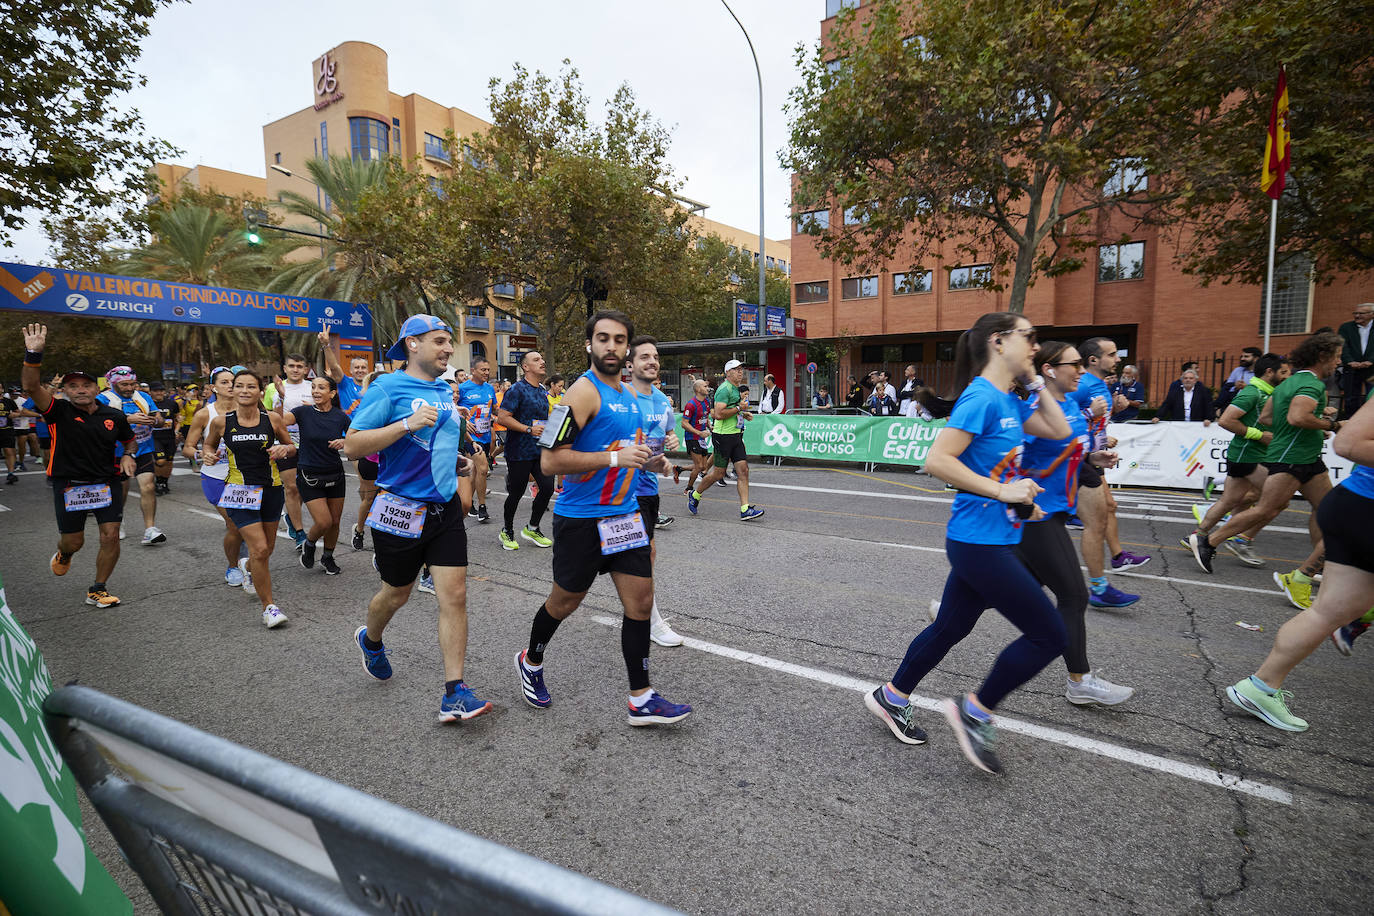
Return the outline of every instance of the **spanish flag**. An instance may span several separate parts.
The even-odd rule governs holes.
[[[1286,184],[1286,175],[1290,165],[1290,133],[1288,127],[1289,98],[1286,83],[1286,71],[1281,66],[1276,88],[1266,140],[1266,145],[1262,169],[1261,187],[1264,192],[1274,200],[1278,200]]]

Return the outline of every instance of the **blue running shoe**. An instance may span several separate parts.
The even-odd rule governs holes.
[[[1122,592],[1109,584],[1105,590],[1099,593],[1090,591],[1089,602],[1093,607],[1106,608],[1122,608],[1132,605],[1140,600],[1140,596]]]
[[[422,574],[417,581],[416,587],[419,591],[430,594],[437,594],[434,585],[432,575],[428,574]]]
[[[628,704],[628,723],[633,726],[643,726],[657,724],[671,724],[680,721],[688,716],[692,710],[691,705],[671,703],[653,691],[650,700],[639,708]]]
[[[355,641],[362,653],[364,670],[373,678],[379,680],[389,679],[392,675],[392,668],[386,657],[388,653],[384,647],[376,650],[370,650],[363,644],[363,638],[366,632],[366,626],[360,626],[355,633]]]
[[[1084,530],[1084,525],[1080,518],[1075,513],[1068,516],[1065,522],[1065,527],[1069,529],[1078,530]]]
[[[515,664],[521,682],[522,692],[526,703],[532,707],[541,709],[551,706],[551,698],[544,684],[542,667],[539,671],[529,671],[524,664],[526,650],[522,650],[515,655]]]
[[[740,519],[743,521],[752,521],[761,517],[765,514],[764,510],[750,504],[746,509],[740,511]]]
[[[446,692],[441,700],[439,716],[439,722],[445,723],[461,720],[467,720],[491,711],[493,707],[490,702],[479,699],[466,684],[460,683],[450,692]]]
[[[228,567],[225,572],[225,584],[233,587],[242,587],[244,583],[244,576],[242,571],[236,566],[232,567]]]
[[[687,494],[688,508],[690,512],[693,516],[697,516],[700,503],[700,496],[694,489]]]

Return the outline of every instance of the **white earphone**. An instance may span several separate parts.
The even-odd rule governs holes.
[[[1045,373],[1051,378],[1057,378],[1057,374],[1053,368],[1046,368]]]
[[[417,344],[413,343],[408,343],[409,349],[413,350],[417,349]]]
[[[590,353],[591,349],[590,344],[586,344],[586,352]]]

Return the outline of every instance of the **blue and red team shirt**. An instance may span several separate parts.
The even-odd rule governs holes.
[[[622,467],[606,467],[582,474],[564,476],[564,491],[555,505],[556,515],[574,518],[604,518],[638,510],[636,479],[638,475],[635,469]],[[642,442],[641,414],[636,393],[630,385],[622,384],[619,389],[606,385],[590,370],[582,377],[590,379],[597,389],[601,401],[600,408],[585,427],[579,430],[570,448],[579,452],[610,452]]]
[[[338,382],[338,395],[340,405],[345,414],[351,415],[361,403],[363,395],[362,386],[349,375],[345,375],[343,379]]]
[[[699,429],[705,429],[710,432],[712,406],[705,399],[694,399],[688,400],[683,409],[683,417],[688,426]],[[704,445],[709,442],[709,436],[704,438],[695,435],[687,429],[686,434],[690,441]]]
[[[159,411],[150,396],[140,390],[135,390],[128,399],[121,397],[112,387],[98,394],[98,401],[122,411],[127,415],[142,413],[155,416]],[[131,424],[135,439],[135,457],[154,453],[153,426]],[[116,444],[116,458],[122,457],[124,450],[123,444]]]
[[[1077,404],[1088,423],[1089,435],[1089,452],[1105,448],[1107,423],[1110,417],[1113,397],[1104,381],[1093,373],[1084,371],[1081,376],[1077,389],[1069,394],[1069,399]],[[1092,417],[1091,402],[1099,396],[1104,398],[1108,405],[1107,413],[1101,417]]]
[[[1070,397],[1066,397],[1060,404],[1072,431],[1070,436],[1060,440],[1044,439],[1031,436],[1026,437],[1022,461],[1023,473],[1043,488],[1044,492],[1036,498],[1036,504],[1048,515],[1058,512],[1070,512],[1076,504],[1077,479],[1079,466],[1086,458],[1089,439],[1088,423]]]
[[[970,433],[973,439],[958,459],[974,473],[1000,483],[1012,482],[1021,475],[1020,464],[1024,441],[1023,423],[1036,410],[1036,401],[1025,402],[1008,392],[998,390],[991,382],[979,375],[960,395],[946,425]],[[1015,545],[1021,541],[1021,522],[1012,506],[992,498],[961,491],[954,500],[951,518],[947,528],[947,538],[964,543],[988,545]]]

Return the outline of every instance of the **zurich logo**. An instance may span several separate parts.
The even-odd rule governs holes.
[[[83,312],[89,309],[90,305],[88,299],[84,296],[79,294],[73,293],[66,298],[66,304],[69,309],[74,312]]]
[[[335,313],[332,306],[324,308],[324,314],[328,317],[333,317]]]
[[[779,425],[775,425],[765,432],[762,440],[765,445],[786,448],[792,445],[794,441],[794,436],[785,426]]]
[[[427,405],[429,403],[424,398],[416,397],[411,401],[411,410],[412,414],[417,411],[422,407]]]

